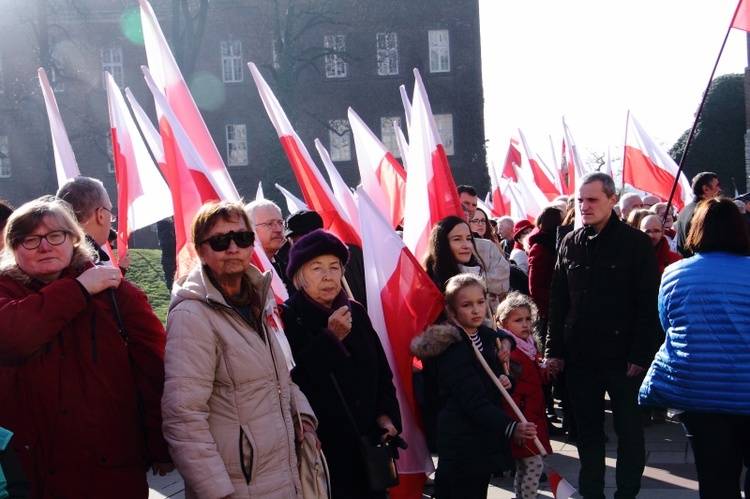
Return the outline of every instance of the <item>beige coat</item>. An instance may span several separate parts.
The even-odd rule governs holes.
[[[228,306],[221,294],[209,280],[201,265],[176,282],[168,318],[165,359],[166,381],[162,402],[163,428],[172,458],[185,481],[187,498],[248,498],[252,497],[301,498],[294,443],[294,408],[295,400],[304,419],[317,424],[306,398],[290,378],[281,349],[264,317],[264,335],[254,331],[239,313]],[[253,266],[247,271],[253,287],[267,307],[274,306],[270,290],[271,273],[262,274]]]

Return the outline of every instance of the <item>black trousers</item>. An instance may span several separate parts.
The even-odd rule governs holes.
[[[627,377],[624,368],[615,369],[605,368],[585,368],[566,366],[568,392],[578,428],[577,446],[581,465],[579,476],[579,493],[586,498],[604,498],[605,456],[605,434],[603,429],[605,416],[605,392],[609,394],[615,431],[618,439],[616,470],[617,489],[615,499],[626,499],[635,498],[639,491],[641,479],[645,466],[645,442],[642,425],[641,412],[637,402],[638,391],[644,376]]]
[[[435,482],[432,496],[436,499],[486,499],[488,492],[488,488],[490,479],[490,475],[478,477],[473,477],[450,481],[439,478],[439,471],[435,477]]]
[[[750,416],[685,412],[679,415],[694,453],[699,483],[699,492],[702,499],[740,499],[740,477],[744,466],[750,466]],[[750,491],[750,471],[746,476],[744,487],[746,496]]]

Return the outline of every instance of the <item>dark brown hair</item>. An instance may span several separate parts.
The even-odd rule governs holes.
[[[685,249],[694,253],[725,252],[743,255],[747,255],[750,250],[750,239],[744,219],[735,203],[727,197],[715,197],[703,200],[698,203],[691,221],[691,226],[686,240]]]
[[[241,201],[236,203],[227,201],[211,201],[202,206],[194,218],[191,230],[191,236],[197,252],[200,252],[200,244],[205,240],[207,235],[218,219],[230,222],[241,220],[246,224],[248,231],[252,231],[252,226],[248,216],[244,209]]]
[[[448,235],[454,228],[460,224],[466,224],[471,235],[471,229],[465,219],[455,216],[449,216],[436,223],[431,232],[429,240],[426,254],[423,260],[423,266],[433,281],[443,293],[445,290],[446,281],[450,278],[460,273],[460,269],[451,249]],[[472,235],[472,245],[474,248],[474,254],[468,265],[477,265],[476,252],[476,246]],[[483,262],[478,265],[480,265],[484,268]]]

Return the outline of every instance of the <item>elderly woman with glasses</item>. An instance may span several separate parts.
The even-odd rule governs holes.
[[[293,378],[307,396],[320,421],[318,432],[329,466],[333,498],[373,498],[386,496],[386,490],[369,492],[364,462],[359,453],[359,436],[369,436],[373,444],[395,437],[401,430],[401,418],[391,371],[379,339],[363,306],[348,297],[342,289],[342,276],[350,254],[346,245],[334,235],[319,228],[302,237],[291,247],[287,272],[299,291],[284,304],[282,315],[287,335],[297,364],[293,371]],[[356,428],[346,412],[352,414]]]
[[[163,360],[165,337],[163,326],[150,307],[145,294],[123,279],[118,269],[93,265],[94,253],[67,202],[53,198],[44,198],[23,205],[8,218],[0,261],[0,425],[14,433],[12,445],[31,486],[31,497],[83,497],[146,498],[149,494],[145,470],[148,462],[153,463],[153,471],[165,474],[173,469],[162,434],[159,405],[164,381]]]
[[[187,498],[246,498],[255,497],[298,498],[302,495],[295,451],[295,437],[301,440],[304,432],[313,432],[317,423],[306,398],[292,382],[283,352],[276,335],[278,326],[273,319],[275,300],[270,288],[272,276],[270,272],[263,274],[250,263],[255,238],[242,204],[223,201],[205,204],[197,213],[192,226],[192,240],[200,261],[190,273],[175,282],[168,320],[165,360],[166,378],[162,407],[165,436],[178,469],[185,481]]]

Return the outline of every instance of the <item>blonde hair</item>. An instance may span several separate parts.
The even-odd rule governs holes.
[[[527,308],[530,312],[533,325],[533,333],[531,336],[534,340],[535,345],[538,351],[541,351],[541,339],[537,330],[536,326],[538,315],[538,308],[533,302],[530,297],[517,291],[512,291],[506,297],[498,306],[496,312],[496,319],[499,326],[505,328],[505,323],[512,312],[521,308]]]
[[[477,286],[481,288],[486,299],[487,294],[486,285],[484,279],[476,275],[468,273],[463,273],[454,276],[447,281],[444,294],[445,298],[445,308],[449,316],[454,317],[456,316],[456,302],[458,293],[465,288],[473,286]]]

